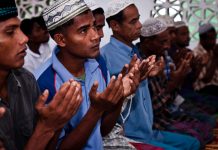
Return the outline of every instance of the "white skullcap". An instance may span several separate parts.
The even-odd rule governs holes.
[[[179,21],[175,22],[175,28],[179,28],[182,27],[187,26],[185,22],[183,21]]]
[[[84,0],[59,0],[54,3],[46,9],[45,9],[43,13],[43,17],[45,21],[47,27],[49,31],[54,29],[62,25],[80,14],[89,9],[87,5],[85,4]]]
[[[127,7],[132,4],[134,4],[133,0],[113,0],[108,3],[108,7],[105,14],[105,17],[108,18],[117,14],[123,10]]]
[[[98,6],[98,3],[94,0],[84,0],[87,5],[90,9],[92,11],[96,10],[97,8],[101,8],[99,4]]]
[[[210,30],[211,29],[215,28],[213,27],[214,26],[209,23],[205,24],[204,24],[200,26],[199,27],[198,32],[200,33],[198,34],[203,34]]]
[[[155,18],[151,18],[147,20],[142,24],[141,32],[141,36],[145,37],[149,37],[160,34],[161,33],[167,30],[167,26],[163,20]]]
[[[162,20],[166,23],[167,27],[174,27],[174,23],[173,18],[169,17],[171,16],[165,15],[161,15],[157,17],[157,18]]]

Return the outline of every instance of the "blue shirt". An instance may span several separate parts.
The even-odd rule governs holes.
[[[47,75],[51,74],[46,70],[52,70],[50,69],[52,66],[53,73],[55,77],[56,78],[53,78],[55,81],[51,83],[54,83],[55,89],[59,89],[62,84],[70,79],[73,79],[77,81],[81,84],[82,88],[83,101],[78,111],[65,126],[60,135],[59,140],[60,142],[64,138],[79,124],[81,120],[87,112],[90,106],[89,92],[94,82],[94,81],[98,81],[99,85],[98,88],[98,92],[102,92],[106,87],[105,79],[102,75],[102,73],[98,63],[95,59],[87,59],[87,60],[84,65],[85,65],[85,81],[84,81],[73,76],[61,63],[57,58],[56,54],[57,54],[59,50],[60,49],[56,48],[52,55],[51,60],[47,61],[45,65],[36,72],[36,77],[39,83],[39,85],[42,81],[39,82],[40,78],[47,76],[47,80],[52,79]],[[100,132],[100,128],[101,122],[100,119],[97,124],[89,138],[84,148],[84,150],[99,150],[103,149],[102,137]]]
[[[124,128],[125,136],[126,136],[135,140],[143,142],[147,142],[153,139],[158,139],[162,136],[160,136],[159,131],[154,131],[152,130],[153,120],[153,113],[150,95],[148,88],[148,84],[147,80],[142,81],[139,86],[137,90],[133,99],[131,110],[129,117],[127,119],[124,124]],[[102,46],[101,53],[105,60],[107,65],[107,67],[111,75],[117,75],[122,69],[125,64],[129,64],[131,60],[134,53],[138,54],[139,56],[139,52],[135,45],[131,47],[130,47],[123,43],[112,37],[111,36],[110,42],[103,47]],[[126,110],[123,112],[125,113],[128,111]],[[119,122],[121,122],[121,119],[119,119]]]

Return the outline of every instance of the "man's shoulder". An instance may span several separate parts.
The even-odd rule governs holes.
[[[38,75],[37,82],[41,91],[43,91],[47,89],[49,90],[49,96],[46,103],[49,103],[52,99],[56,92],[55,85],[55,76],[54,71],[52,65],[48,66],[39,76]]]
[[[46,62],[34,71],[34,75],[37,81],[40,77],[40,76],[44,75],[42,76],[47,75],[44,73],[48,71],[47,70],[51,69],[49,68],[52,67],[52,61],[50,57]]]
[[[103,54],[108,52],[109,50],[110,49],[114,47],[114,45],[110,42],[106,44],[101,48],[101,53]]]
[[[21,69],[15,69],[14,68],[13,73],[17,79],[24,79],[28,81],[29,80],[35,80],[35,78],[33,74],[24,68],[19,68]]]

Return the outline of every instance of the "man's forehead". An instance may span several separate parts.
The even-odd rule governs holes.
[[[88,12],[80,14],[81,15],[76,16],[73,20],[74,20],[74,24],[76,24],[80,26],[84,25],[82,24],[88,24],[96,22],[95,21],[95,19],[91,11],[88,11]]]
[[[16,17],[15,17],[2,21],[0,21],[0,28],[4,28],[12,26],[19,26],[21,21]]]

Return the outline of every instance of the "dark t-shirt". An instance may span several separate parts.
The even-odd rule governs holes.
[[[0,106],[2,106],[6,108],[6,112],[2,118],[0,118],[0,138],[3,142],[6,149],[13,150],[23,150],[25,145],[32,134],[35,125],[36,117],[36,113],[34,107],[35,103],[37,100],[40,93],[37,83],[33,75],[24,69],[19,69],[17,70],[13,70],[10,74],[8,78],[8,100],[7,102],[1,99],[0,104]]]

